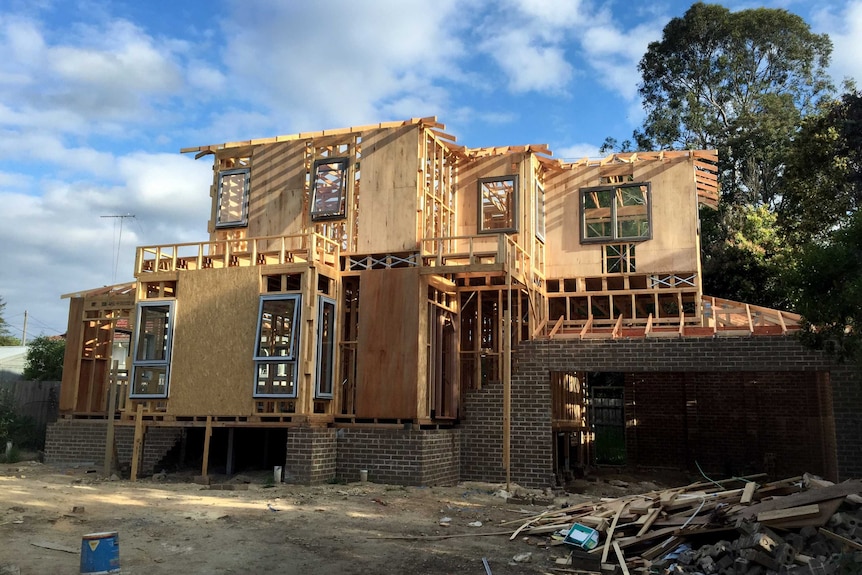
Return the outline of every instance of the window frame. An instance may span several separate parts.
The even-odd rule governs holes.
[[[478,231],[479,234],[518,233],[518,217],[519,179],[517,173],[512,175],[478,178],[477,197]],[[487,183],[499,182],[512,181],[512,187],[511,200],[507,206],[509,213],[508,223],[510,223],[509,227],[497,228],[485,228],[483,186]]]
[[[538,181],[536,182],[535,205],[534,214],[535,220],[534,225],[536,238],[543,243],[545,243],[546,227],[545,196],[545,190],[543,185]]]
[[[341,220],[346,219],[347,215],[347,203],[350,161],[350,157],[338,157],[336,158],[319,158],[314,161],[311,182],[312,190],[309,210],[311,221],[316,222],[324,221]],[[341,164],[342,177],[339,189],[339,209],[336,211],[318,211],[316,208],[318,197],[318,188],[317,184],[319,167],[325,164]]]
[[[579,191],[579,207],[580,243],[585,244],[632,243],[646,241],[653,238],[652,200],[651,193],[651,182],[629,182],[582,188]],[[586,208],[586,198],[588,194],[596,192],[604,192],[608,191],[613,193],[620,188],[637,188],[646,186],[646,220],[648,231],[647,235],[633,236],[623,236],[618,234],[617,202],[615,198],[610,205],[610,221],[611,235],[600,237],[587,237]]]
[[[333,399],[335,386],[336,353],[338,328],[338,313],[336,300],[327,296],[319,295],[318,300],[317,334],[315,380],[315,398],[326,399]],[[323,357],[324,334],[322,329],[325,306],[331,306],[332,312],[329,332],[330,346],[326,358]],[[328,392],[323,388],[321,379],[323,359],[327,359],[329,363],[329,373]]]
[[[170,369],[172,345],[176,308],[176,300],[148,300],[139,302],[136,306],[136,317],[134,343],[132,350],[132,371],[129,389],[129,395],[130,399],[168,398],[170,389]],[[142,329],[146,326],[141,318],[144,308],[168,306],[166,325],[164,359],[155,360],[149,359],[138,359],[139,351],[139,346],[142,342]],[[148,368],[163,368],[165,381],[163,393],[136,393],[137,384],[139,371]]]
[[[215,227],[218,229],[248,226],[248,209],[250,185],[250,168],[246,167],[240,168],[221,170],[218,173],[218,189],[215,220]],[[221,221],[222,209],[222,201],[224,196],[223,181],[225,176],[237,175],[244,174],[244,181],[241,202],[242,202],[240,220]]]
[[[301,306],[301,294],[273,294],[269,295],[260,295],[258,313],[258,317],[254,347],[253,358],[254,367],[253,398],[296,398],[298,394],[298,366],[297,351],[300,347],[300,335],[298,328],[300,324]],[[264,306],[265,302],[274,300],[294,300],[293,314],[291,320],[291,338],[289,354],[285,356],[260,356],[261,331],[263,323]],[[292,372],[293,389],[291,393],[284,394],[278,393],[258,393],[258,385],[260,374],[260,368],[264,365],[273,370],[278,364],[289,364]]]

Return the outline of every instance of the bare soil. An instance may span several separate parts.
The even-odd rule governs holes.
[[[0,465],[0,575],[31,574],[79,574],[82,535],[117,531],[122,574],[232,574],[269,573],[309,575],[318,573],[359,574],[408,574],[485,573],[482,558],[486,558],[493,575],[551,572],[555,558],[566,556],[566,548],[547,546],[545,537],[520,537],[511,542],[508,535],[486,535],[516,529],[522,519],[557,505],[651,490],[655,482],[639,483],[632,477],[592,479],[573,486],[579,493],[517,490],[518,503],[507,502],[500,485],[467,482],[456,486],[423,488],[361,483],[309,486],[272,484],[268,473],[235,477],[220,485],[203,486],[191,482],[191,476],[171,475],[137,481],[103,479],[92,469],[53,468],[33,461]],[[529,562],[515,563],[514,556],[531,553]],[[439,535],[465,535],[440,539]],[[448,516],[448,527],[440,524]],[[478,521],[482,527],[468,525]]]

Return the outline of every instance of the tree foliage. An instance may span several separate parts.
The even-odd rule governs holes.
[[[782,198],[778,212],[780,225],[784,233],[797,244],[808,240],[826,241],[835,229],[847,226],[862,204],[862,95],[852,88],[838,100],[825,103],[818,114],[807,117],[789,152],[782,187]]]
[[[6,304],[4,298],[0,295],[0,346],[13,346],[20,345],[21,341],[10,334],[8,323],[5,319],[4,315]]]
[[[829,36],[814,34],[802,18],[785,10],[761,8],[731,12],[722,6],[697,2],[682,17],[671,20],[664,29],[661,41],[651,43],[639,64],[642,80],[639,90],[647,113],[643,129],[634,133],[641,148],[719,149],[723,199],[733,204],[772,204],[786,146],[804,116],[814,111],[820,98],[832,90],[826,71],[832,48]]]
[[[862,222],[862,201],[862,95],[852,89],[841,98],[824,107],[820,114],[807,120],[795,141],[789,157],[784,182],[783,204],[779,223],[787,237],[803,243],[797,263],[785,276],[793,294],[796,309],[806,321],[805,341],[815,347],[826,349],[843,358],[854,358],[862,365]]]
[[[818,112],[820,102],[834,93],[826,72],[832,47],[828,36],[812,33],[807,23],[800,17],[785,10],[761,8],[732,12],[722,6],[697,2],[681,17],[672,19],[663,30],[662,40],[651,43],[638,66],[643,80],[638,88],[647,114],[642,128],[634,133],[639,149],[717,149],[719,153],[720,210],[704,217],[702,252],[705,291],[712,295],[775,307],[785,306],[788,300],[779,272],[792,248],[775,236],[781,231],[776,210],[783,198],[781,185],[787,151],[805,118]]]
[[[788,276],[795,293],[797,309],[805,319],[806,325],[803,341],[816,348],[825,349],[843,359],[853,359],[862,365],[862,294],[862,213],[857,211],[846,227],[835,230],[825,242],[810,242],[804,248],[798,265]]]
[[[58,381],[62,380],[62,374],[65,350],[65,341],[52,339],[44,336],[40,336],[34,339],[28,346],[25,366],[23,376],[26,380],[37,381]]]

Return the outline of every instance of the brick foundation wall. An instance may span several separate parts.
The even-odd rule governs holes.
[[[862,381],[853,366],[837,365],[825,354],[804,348],[792,337],[760,336],[745,338],[699,338],[608,340],[536,340],[522,343],[516,351],[512,379],[512,481],[528,487],[542,487],[553,483],[553,464],[549,383],[551,371],[595,371],[627,373],[630,387],[639,379],[648,392],[636,394],[637,417],[651,420],[635,434],[628,433],[627,446],[641,464],[658,466],[690,460],[689,442],[693,442],[698,456],[718,468],[727,466],[721,453],[733,444],[735,450],[728,465],[742,468],[752,462],[765,464],[766,453],[774,454],[775,472],[809,466],[841,480],[862,475],[862,417]],[[466,419],[462,422],[463,446],[462,479],[498,481],[502,478],[502,384],[492,384],[468,393],[465,402]],[[752,436],[758,437],[758,446],[748,444]],[[646,433],[650,425],[655,433]]]
[[[104,464],[105,443],[107,432],[107,420],[76,420],[64,419],[48,425],[46,435],[45,458],[48,464],[60,466],[86,463],[101,468]],[[153,427],[146,429],[145,433],[140,474],[147,475],[154,473],[156,466],[174,446],[182,435],[182,428]],[[115,437],[119,468],[130,467],[131,463],[134,434],[134,428],[130,426],[115,426]]]
[[[358,481],[360,469],[368,470],[369,482],[409,485],[426,485],[449,484],[457,482],[460,476],[461,444],[460,429],[417,430],[342,428],[337,431],[337,479],[347,481]]]
[[[284,466],[284,478],[285,482],[310,485],[323,483],[335,479],[336,469],[336,430],[329,428],[296,427],[288,430],[287,435],[286,458]]]

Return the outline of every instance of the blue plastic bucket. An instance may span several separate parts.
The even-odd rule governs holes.
[[[84,535],[82,539],[80,566],[80,574],[85,575],[99,575],[120,573],[118,532],[103,532]]]

